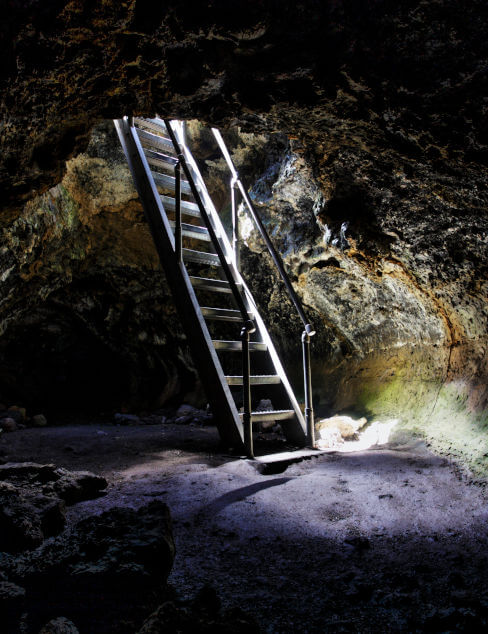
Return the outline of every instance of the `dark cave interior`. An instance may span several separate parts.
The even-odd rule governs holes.
[[[488,249],[487,8],[484,0],[402,0],[393,4],[385,0],[149,2],[7,0],[0,29],[0,404],[0,617],[10,633],[38,634],[196,632],[484,632],[488,621],[485,490],[488,465]],[[202,376],[155,248],[113,121],[124,116],[151,118],[157,114],[185,122],[191,147],[211,198],[228,232],[231,226],[230,175],[209,128],[221,129],[235,166],[284,263],[295,290],[316,330],[311,359],[317,435],[325,452],[310,459],[263,463],[243,459],[219,439]],[[241,269],[301,402],[303,398],[300,322],[249,214],[241,207],[238,216],[245,233]],[[279,425],[258,425],[254,439],[264,453],[290,449]],[[212,338],[236,340],[235,326],[218,321],[210,327]],[[253,407],[275,398],[272,385],[253,391]],[[270,365],[255,354],[257,375],[269,375]],[[228,355],[232,375],[240,374],[240,364]],[[212,307],[212,293],[200,298]],[[224,296],[221,306],[235,308]]]

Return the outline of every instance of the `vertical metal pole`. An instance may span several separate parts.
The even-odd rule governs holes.
[[[302,335],[303,362],[304,378],[305,406],[305,416],[307,432],[307,443],[310,448],[315,448],[315,440],[314,415],[312,397],[311,373],[310,356],[310,334],[305,330]]]
[[[244,440],[247,456],[254,459],[251,411],[250,369],[249,340],[250,331],[245,325],[241,330],[242,352],[243,389],[243,406],[244,410],[243,415]]]
[[[181,165],[179,159],[174,168],[175,180],[175,252],[178,263],[182,263],[182,239],[181,216]]]
[[[232,214],[232,226],[233,230],[232,239],[232,243],[236,267],[240,273],[240,246],[239,223],[237,201],[237,194],[238,188],[237,177],[233,177],[231,181],[231,192]]]

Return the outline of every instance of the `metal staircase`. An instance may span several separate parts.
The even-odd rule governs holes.
[[[242,185],[219,131],[212,129],[231,173],[233,233],[229,240],[187,144],[184,123],[156,118],[151,120],[126,117],[114,122],[137,189],[167,281],[170,287],[221,437],[228,445],[245,449],[247,457],[254,458],[253,423],[267,421],[279,421],[287,440],[299,447],[315,445],[310,372],[310,337],[315,333],[304,314],[301,304],[286,274],[280,257],[274,248]],[[302,338],[306,405],[303,415],[252,295],[239,271],[240,238],[236,199],[239,195],[251,214],[268,247],[304,325]],[[276,409],[272,411],[253,411],[253,406],[266,396]],[[215,332],[225,333],[226,339],[216,338]],[[220,322],[216,331],[214,322]]]

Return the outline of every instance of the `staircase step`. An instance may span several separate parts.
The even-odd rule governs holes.
[[[174,167],[178,162],[178,158],[163,153],[148,149],[145,149],[144,153],[149,164],[158,167],[168,168],[169,167]]]
[[[205,227],[198,226],[185,223],[181,223],[182,235],[188,237],[204,241],[211,241],[208,231]],[[174,231],[175,225],[175,221],[169,221],[169,223]]]
[[[173,145],[170,139],[160,136],[151,133],[145,130],[138,128],[137,131],[140,140],[143,147],[147,147],[156,148],[164,151],[165,152],[175,153]]]
[[[200,212],[197,204],[195,203],[181,200],[181,213],[187,215],[195,217],[200,217]],[[174,211],[176,206],[175,198],[168,196],[163,196],[163,194],[160,198],[163,205],[167,210]]]
[[[208,319],[225,321],[242,322],[243,320],[240,310],[218,308],[214,307],[201,307],[202,315]],[[248,313],[251,320],[255,317],[252,313]]]
[[[167,137],[168,135],[165,125],[158,122],[150,119],[146,119],[138,117],[134,117],[134,122],[137,127],[143,127],[152,132],[158,134],[162,134]]]
[[[284,465],[291,464],[304,460],[321,456],[332,451],[330,450],[304,449],[298,449],[300,450],[289,451],[272,454],[257,456],[254,458],[254,462],[262,463],[263,465],[267,465],[281,463]]]
[[[250,377],[250,385],[256,385],[278,384],[282,381],[278,375],[254,375]],[[230,385],[243,385],[243,376],[226,376],[227,383]]]
[[[228,293],[232,293],[230,285],[226,280],[220,280],[207,278],[203,278],[194,276],[190,276],[190,280],[193,286],[193,287],[205,290],[217,292]],[[241,290],[241,284],[237,283],[238,290]]]
[[[214,347],[216,350],[229,351],[242,351],[242,342],[240,341],[213,340]],[[262,342],[249,342],[249,351],[267,351],[267,344]]]
[[[159,173],[151,170],[152,175],[155,183],[160,186],[173,192],[175,191],[176,187],[176,181],[175,177],[164,174]],[[181,180],[181,192],[187,194],[191,194],[191,189],[188,181]]]
[[[183,248],[182,251],[184,261],[191,262],[213,266],[220,266],[220,261],[218,255],[213,253],[209,253],[197,251],[185,248]]]
[[[295,418],[295,414],[294,410],[275,410],[273,411],[259,411],[251,412],[251,418],[252,422],[257,422],[275,420],[283,420]],[[241,420],[244,414],[240,413]]]

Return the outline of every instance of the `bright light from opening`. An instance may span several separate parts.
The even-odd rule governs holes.
[[[357,433],[358,438],[354,440],[344,440],[341,435],[339,428],[326,428],[320,430],[320,438],[317,443],[319,449],[341,452],[353,452],[362,451],[377,446],[385,445],[389,441],[390,435],[393,429],[398,423],[398,419],[390,419],[385,421],[374,421],[365,427],[363,431]]]

